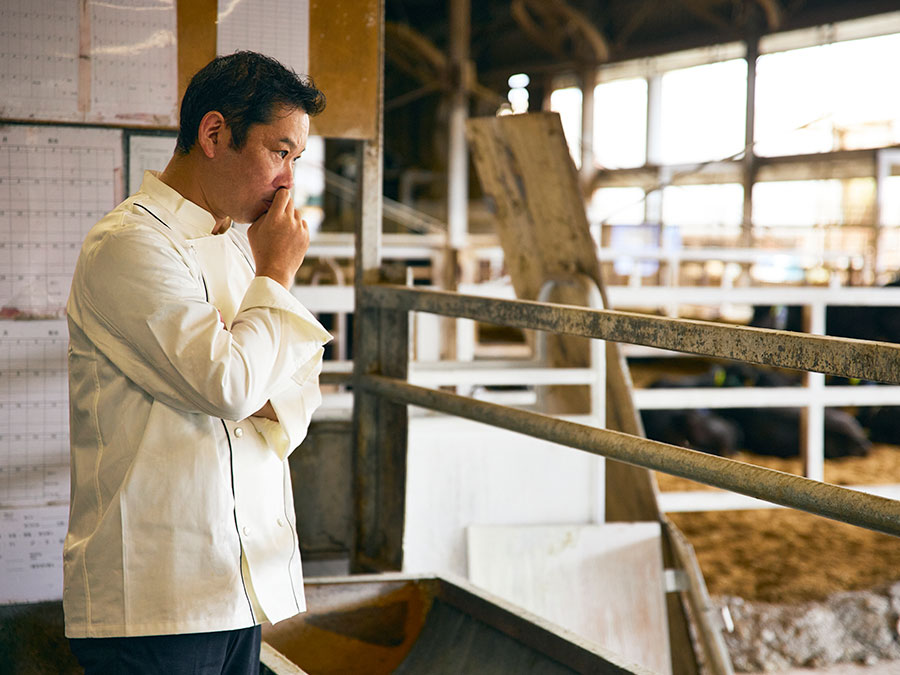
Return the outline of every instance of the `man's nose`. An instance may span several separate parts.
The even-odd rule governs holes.
[[[294,183],[293,164],[291,163],[284,169],[278,177],[277,188],[286,188],[290,191],[293,187]]]

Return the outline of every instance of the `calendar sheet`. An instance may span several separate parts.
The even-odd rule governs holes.
[[[0,508],[67,503],[69,494],[68,456],[67,337],[65,321],[0,321]]]
[[[71,0],[4,0],[0,5],[0,117],[10,119],[91,122],[106,122],[174,126],[177,119],[177,56],[175,3],[170,0],[88,0],[84,3]]]
[[[90,5],[91,68],[91,112],[94,119],[109,121],[142,121],[149,124],[170,125],[176,120],[177,84],[176,14],[175,3],[170,0],[117,0],[113,3],[99,0],[91,0]]]
[[[0,5],[0,116],[8,118],[25,118],[71,120],[79,117],[79,3],[63,0],[4,0]]]
[[[0,321],[0,580],[0,603],[29,602],[58,599],[62,590],[62,547],[67,525],[69,482],[68,409],[66,366],[67,340],[64,320],[49,321]]]
[[[49,506],[0,510],[0,578],[3,582],[0,586],[0,604],[48,601],[62,598],[62,549],[67,526],[68,505],[51,505]]]
[[[74,266],[82,240],[90,227],[121,200],[122,136],[119,130],[17,125],[0,126],[0,318],[45,318],[62,316]]]
[[[48,600],[61,596],[61,556],[66,527],[69,491],[68,409],[66,357],[68,337],[63,313],[81,241],[92,225],[122,199],[122,134],[120,130],[0,124],[0,580],[0,603]]]
[[[128,183],[127,194],[134,194],[140,187],[145,170],[163,171],[173,154],[176,142],[175,136],[163,135],[145,135],[140,133],[128,135]]]
[[[240,50],[258,51],[274,58],[301,75],[309,72],[309,0],[218,0],[217,54],[224,55]]]

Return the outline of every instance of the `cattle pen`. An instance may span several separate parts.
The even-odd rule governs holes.
[[[734,672],[722,633],[723,619],[711,601],[691,547],[662,513],[649,470],[659,471],[750,497],[894,536],[900,535],[900,501],[644,439],[619,343],[896,385],[900,383],[900,345],[610,310],[601,278],[577,270],[595,254],[585,246],[587,231],[581,200],[575,200],[574,170],[554,119],[506,119],[502,124],[487,121],[478,132],[485,139],[509,145],[475,158],[513,157],[517,150],[543,154],[482,168],[481,182],[491,184],[498,224],[510,218],[504,250],[507,262],[541,281],[525,297],[548,297],[537,290],[548,283],[581,288],[580,299],[571,304],[480,296],[411,286],[408,269],[383,263],[381,138],[364,141],[360,149],[354,268],[353,373],[349,381],[353,391],[353,440],[355,527],[350,563],[353,572],[379,572],[403,569],[406,538],[409,406],[472,420],[615,461],[606,465],[606,488],[598,522],[660,520],[666,581],[664,590],[672,673],[698,673],[700,662],[717,675]],[[604,360],[606,386],[597,387],[597,371],[577,374],[604,392],[605,404],[592,397],[591,406],[608,423],[584,423],[544,413],[514,408],[411,383],[410,354],[410,316],[414,313],[456,318],[562,336],[588,338],[595,371]],[[598,291],[603,308],[582,306]],[[527,141],[538,133],[549,139],[549,145]],[[598,356],[597,342],[606,342],[606,359]],[[562,268],[537,270],[554,262]],[[643,648],[660,652],[660,643]],[[566,256],[580,256],[581,264]]]
[[[804,476],[823,481],[825,452],[824,409],[828,407],[863,406],[900,406],[900,387],[887,385],[874,387],[844,384],[826,386],[824,373],[807,372],[800,387],[635,388],[633,393],[636,409],[645,410],[797,407],[804,412],[800,420]],[[678,317],[679,305],[703,307],[707,313],[722,313],[722,308],[767,305],[796,306],[805,310],[805,331],[817,335],[826,334],[826,319],[830,308],[853,307],[877,308],[900,307],[900,288],[826,287],[706,287],[659,285],[607,286],[610,309],[626,308],[655,313],[663,308],[668,316]],[[507,362],[476,358],[476,321],[461,320],[456,328],[457,360],[450,363],[410,355],[409,378],[412,383],[472,391],[477,387],[507,387],[537,385],[587,385],[604,388],[603,376],[596,364],[584,369],[547,369],[540,360]],[[769,508],[773,504],[734,493],[695,490],[667,492],[659,496],[663,512],[731,510],[749,508]],[[345,326],[354,306],[353,287],[338,285],[295,286],[293,292],[312,312],[336,315],[338,326]],[[413,237],[387,237],[386,257],[432,259],[440,253],[440,246],[426,234]],[[509,284],[473,283],[459,285],[460,293],[504,299],[516,297]],[[416,345],[436,342],[435,322],[420,314],[410,322]],[[626,356],[644,359],[650,362],[687,353],[624,344]],[[353,243],[349,241],[339,243],[314,242],[312,250],[318,255],[340,255],[352,258]],[[338,416],[353,403],[348,395],[327,393],[325,407]],[[349,361],[328,361],[324,368],[337,381],[353,367]],[[894,498],[900,495],[900,484],[853,487]],[[346,353],[347,333],[339,328],[335,335],[339,353]],[[476,249],[474,255],[496,256],[496,252]],[[703,260],[713,259],[717,252],[704,252]],[[636,260],[646,253],[633,253]]]
[[[397,358],[407,344],[405,314],[414,311],[467,318],[491,323],[622,342],[709,356],[896,384],[900,382],[900,346],[848,339],[634,314],[527,301],[486,298],[386,284],[366,284],[361,290],[359,311],[379,317],[373,324],[381,326],[376,352],[368,370],[360,359],[353,381],[361,400],[357,408],[359,440],[365,445],[369,428],[369,443],[378,443],[380,424],[394,416],[374,412],[387,401],[393,404],[395,416],[404,414],[395,408],[412,405],[495,425],[615,460],[678,476],[759,499],[896,536],[900,534],[900,502],[817,481],[620,433],[409,384],[398,368],[405,370],[405,360]]]

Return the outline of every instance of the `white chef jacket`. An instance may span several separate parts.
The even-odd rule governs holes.
[[[84,240],[68,300],[71,467],[70,521],[64,547],[64,603],[68,637],[134,636],[231,630],[284,619],[306,610],[287,455],[304,439],[311,415],[321,402],[318,381],[324,346],[331,336],[285,288],[268,277],[255,277],[248,240],[234,228],[213,236],[214,217],[147,172],[140,190],[97,223]],[[270,400],[280,422],[251,416]]]

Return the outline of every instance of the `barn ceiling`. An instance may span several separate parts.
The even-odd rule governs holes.
[[[388,195],[398,199],[404,195],[403,183],[419,185],[419,194],[430,188],[435,198],[443,197],[442,176],[446,168],[447,130],[449,105],[456,82],[464,82],[470,94],[470,116],[493,115],[508,94],[507,78],[515,72],[525,72],[531,76],[529,91],[533,101],[542,101],[553,85],[552,75],[586,72],[591,66],[742,40],[755,34],[759,36],[877,15],[900,10],[900,0],[470,0],[471,13],[470,68],[462,72],[453,67],[448,57],[451,0],[385,0],[385,188]]]
[[[898,0],[471,0],[471,56],[480,80],[490,86],[497,84],[511,72],[522,71],[531,73],[571,71],[590,64],[622,60],[738,40],[750,34],[765,34],[874,15],[900,9]],[[411,32],[446,54],[449,31],[449,0],[386,0],[386,17],[389,28],[385,47],[390,61],[393,52],[408,50],[409,46],[391,37],[390,26]]]

